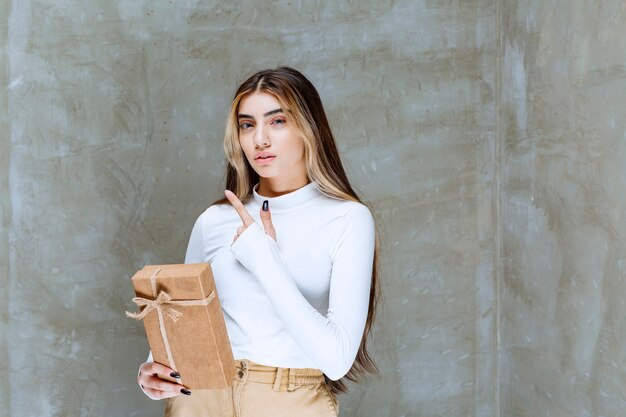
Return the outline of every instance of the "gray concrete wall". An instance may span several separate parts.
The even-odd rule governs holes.
[[[130,276],[145,263],[181,263],[194,220],[220,194],[225,163],[221,144],[227,105],[238,83],[257,69],[285,64],[300,68],[319,89],[352,184],[373,205],[382,239],[381,265],[384,300],[370,349],[384,373],[381,380],[370,377],[340,398],[341,416],[610,416],[624,409],[623,332],[619,320],[626,291],[619,279],[624,276],[624,145],[624,7],[616,0],[590,10],[576,4],[494,0],[458,1],[275,2],[261,6],[257,2],[121,1],[20,0],[0,2],[0,173],[0,276],[3,288],[0,298],[0,365],[6,377],[0,380],[1,416],[159,416],[163,404],[145,398],[134,378],[148,348],[142,326],[124,317],[124,310],[133,309]]]
[[[9,258],[10,254],[9,231],[11,227],[11,198],[9,184],[10,148],[10,121],[7,110],[8,104],[8,94],[7,89],[9,73],[7,44],[8,26],[8,20],[4,17],[0,22],[0,222],[0,336],[0,372],[5,375],[9,375],[9,352],[6,340],[8,333],[7,327],[10,319],[8,306],[9,294],[6,289],[9,284]],[[7,384],[0,383],[0,404],[4,406],[0,408],[9,408],[11,399],[10,392]],[[0,16],[7,16],[10,9],[10,4],[0,1]]]
[[[319,88],[353,185],[375,206],[383,239],[382,264],[385,299],[371,347],[385,378],[369,378],[340,399],[342,416],[415,415],[494,416],[495,374],[492,188],[494,133],[494,7],[491,2],[283,2],[264,7],[246,1],[238,5],[203,2],[98,1],[94,2],[32,0],[12,3],[9,18],[9,119],[11,123],[10,196],[13,209],[8,290],[11,316],[3,335],[7,341],[11,378],[1,381],[3,392],[9,392],[11,415],[145,416],[158,414],[162,404],[145,399],[135,383],[136,370],[148,350],[141,325],[124,318],[124,309],[132,309],[130,276],[145,263],[181,262],[194,219],[219,195],[224,166],[221,142],[227,106],[237,84],[256,69],[287,63],[303,70]]]
[[[506,28],[502,51],[502,177],[502,281],[501,304],[502,375],[501,384],[502,416],[529,417],[550,416],[555,417],[626,416],[626,328],[623,323],[626,312],[626,145],[626,4],[622,1],[593,2],[537,1],[506,1],[503,16]]]

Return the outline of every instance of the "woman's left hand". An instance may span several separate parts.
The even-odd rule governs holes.
[[[237,196],[229,190],[225,190],[225,196],[231,203],[243,221],[243,226],[237,228],[237,232],[233,240],[233,244],[241,233],[250,225],[255,222],[254,220]],[[276,242],[276,232],[271,220],[271,215],[268,206],[268,211],[264,211],[260,208],[260,217],[266,234],[268,234]]]

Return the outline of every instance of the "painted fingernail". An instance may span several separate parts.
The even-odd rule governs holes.
[[[153,376],[154,377],[158,377],[158,373],[154,373]]]
[[[191,391],[188,390],[184,388],[183,388],[179,391],[182,393],[186,395],[191,395]]]
[[[172,377],[176,378],[180,378],[180,374],[177,372],[173,372],[169,375]]]
[[[268,211],[268,204],[269,206],[268,200],[264,200],[263,202],[262,209],[264,211]]]

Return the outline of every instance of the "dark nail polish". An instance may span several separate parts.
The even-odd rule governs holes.
[[[158,373],[155,373],[151,376],[155,377],[158,377]]]
[[[264,211],[268,211],[268,204],[269,206],[268,200],[264,200],[263,202],[262,209]]]
[[[191,395],[191,391],[188,390],[184,388],[183,388],[179,391],[182,393],[186,395]]]
[[[180,374],[177,372],[173,372],[169,375],[172,377],[176,378],[180,378]]]

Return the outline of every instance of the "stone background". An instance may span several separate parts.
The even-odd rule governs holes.
[[[224,178],[223,133],[227,107],[238,84],[256,70],[286,64],[300,69],[318,87],[353,187],[373,206],[380,234],[383,303],[370,345],[384,378],[369,377],[340,398],[341,416],[616,417],[626,416],[626,325],[626,196],[626,5],[623,1],[583,2],[524,0],[293,1],[253,2],[134,0],[1,0],[0,7],[0,321],[0,416],[150,416],[162,414],[163,403],[147,399],[136,386],[136,373],[148,350],[142,325],[124,317],[124,310],[133,310],[130,276],[145,264],[182,262],[194,219],[221,194]]]
[[[501,229],[500,283],[501,397],[502,416],[551,416],[555,417],[626,416],[626,279],[626,1],[572,2],[558,0],[553,2],[531,1],[507,2],[502,14],[504,31],[500,62],[502,73],[499,138]]]

